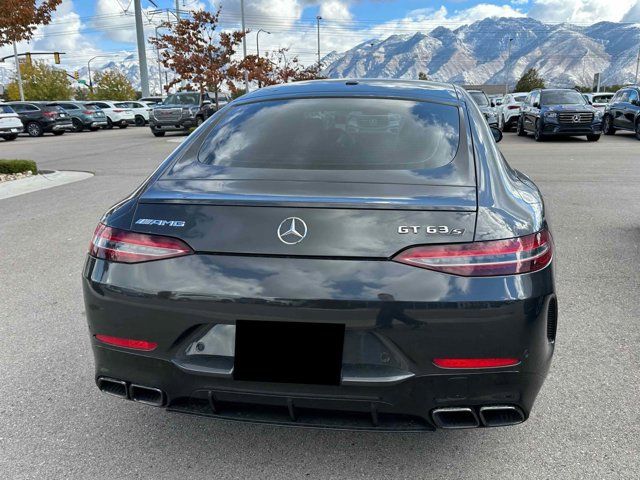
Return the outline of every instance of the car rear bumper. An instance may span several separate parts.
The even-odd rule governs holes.
[[[1,126],[0,129],[0,134],[14,134],[21,133],[24,129],[24,128],[21,123],[20,125],[6,126]]]
[[[179,411],[239,420],[322,427],[403,430],[433,429],[433,411],[444,408],[468,408],[477,419],[482,406],[506,406],[517,409],[527,419],[550,364],[554,346],[555,325],[549,326],[555,304],[552,266],[539,272],[519,276],[470,279],[428,271],[387,261],[358,261],[203,255],[133,265],[115,264],[89,258],[85,268],[83,285],[88,322],[93,344],[97,382],[102,383],[104,378],[124,382],[123,397],[138,399],[133,384],[161,391],[159,406]],[[311,323],[332,323],[346,326],[340,383],[331,385],[296,384],[234,380],[233,344],[237,319]],[[516,365],[503,368],[466,370],[438,368],[433,359],[442,357],[471,358],[515,357],[521,361]],[[95,339],[96,334],[158,342],[157,350],[140,352],[107,345]]]

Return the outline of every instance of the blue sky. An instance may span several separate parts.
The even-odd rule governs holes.
[[[452,28],[491,16],[529,16],[545,22],[566,22],[589,24],[604,20],[640,22],[640,0],[356,0],[245,0],[248,27],[252,30],[248,37],[249,49],[255,49],[255,33],[260,27],[271,32],[260,37],[261,47],[266,50],[285,47],[304,61],[313,58],[316,50],[315,16],[319,14],[323,16],[321,50],[324,55],[333,50],[344,51],[363,41],[375,38],[384,38],[395,33],[403,34],[429,30],[441,25]],[[64,0],[54,16],[54,23],[39,30],[39,35],[29,44],[19,45],[22,51],[41,49],[52,51],[65,51],[64,63],[72,68],[85,64],[91,56],[104,55],[98,62],[107,62],[110,58],[121,59],[135,51],[135,34],[132,0]],[[179,0],[183,10],[201,8],[214,9],[221,3],[223,8],[223,27],[228,28],[239,28],[239,0]],[[153,13],[158,9],[174,8],[176,0],[152,0],[141,0],[145,11],[146,36],[153,35],[155,25],[166,18],[167,13]],[[7,47],[2,47],[0,53],[6,55]],[[155,52],[148,46],[149,57]]]

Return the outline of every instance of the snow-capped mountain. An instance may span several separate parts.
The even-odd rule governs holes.
[[[529,67],[537,68],[548,86],[560,86],[591,85],[595,72],[602,72],[602,84],[623,84],[634,80],[640,36],[640,25],[603,22],[587,27],[566,24],[548,25],[529,18],[489,18],[452,30],[442,26],[429,31],[406,35],[394,35],[382,40],[369,40],[341,54],[333,52],[326,57],[324,75],[330,77],[418,78],[419,73],[424,72],[431,80],[470,84],[514,84]],[[509,39],[511,39],[511,55],[509,56]]]

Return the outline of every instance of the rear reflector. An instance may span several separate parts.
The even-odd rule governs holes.
[[[175,238],[131,232],[108,227],[103,224],[99,224],[94,234],[89,250],[89,255],[114,262],[133,263],[177,257],[193,253],[192,249],[184,242]]]
[[[461,244],[437,245],[422,246],[411,248],[400,253],[393,258],[394,261],[431,270],[463,276],[492,276],[521,274],[540,270],[547,266],[551,261],[553,253],[553,242],[550,234],[546,229],[537,233],[522,237],[502,240]]]
[[[143,351],[151,351],[156,349],[158,344],[154,342],[152,342],[141,340],[135,340],[98,334],[94,337],[100,341],[107,344],[125,348]]]
[[[519,359],[515,358],[435,358],[432,363],[441,368],[465,369],[486,368],[491,368],[513,366],[520,363]]]

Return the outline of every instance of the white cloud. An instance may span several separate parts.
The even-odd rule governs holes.
[[[623,20],[626,14],[632,7],[637,8],[638,0],[534,0],[529,12],[529,16],[536,19],[547,22],[562,22],[591,24],[601,21],[611,21],[615,22]]]
[[[351,13],[348,7],[347,2],[336,0],[329,0],[321,3],[320,10],[320,14],[324,19],[331,20],[350,20],[352,17]]]

